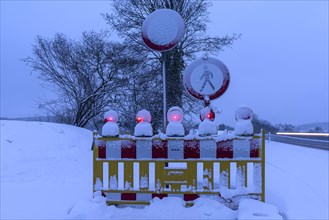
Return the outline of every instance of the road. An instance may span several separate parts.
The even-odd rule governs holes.
[[[320,220],[329,219],[328,204],[329,196],[328,179],[328,167],[329,151],[297,146],[273,141],[270,142],[266,141],[265,146],[266,157],[265,188],[265,199],[266,203],[275,205],[285,219],[296,219],[303,220],[316,219]]]
[[[313,148],[325,150],[329,150],[329,141],[320,140],[310,139],[300,138],[287,136],[277,135],[270,134],[270,140],[273,141],[290,144],[296,145]],[[266,136],[266,139],[268,139],[268,133]]]

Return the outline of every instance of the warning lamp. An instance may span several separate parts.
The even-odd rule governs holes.
[[[235,117],[236,121],[241,120],[252,120],[253,118],[253,112],[251,108],[247,106],[243,105],[241,106],[237,109],[235,113]]]
[[[153,131],[150,121],[151,123],[151,116],[150,112],[144,109],[143,109],[136,114],[136,121],[138,122],[135,127],[134,130],[134,135],[137,137],[150,137],[153,135]]]
[[[170,108],[167,113],[167,117],[169,122],[177,122],[181,123],[183,120],[183,113],[182,109],[176,106],[175,106],[171,108]]]
[[[174,121],[178,121],[180,117],[178,116],[180,115],[173,114],[171,119]]]
[[[143,121],[143,118],[139,116],[136,118],[137,123],[138,122],[139,123]]]
[[[105,122],[113,122],[114,120],[114,118],[112,116],[108,118],[105,118]]]
[[[176,106],[174,106],[169,109],[167,113],[167,118],[169,122],[166,128],[166,135],[169,137],[180,137],[185,135],[185,131],[182,123],[183,119],[183,113],[182,109]]]
[[[210,120],[213,121],[215,118],[215,114],[213,110],[211,108],[210,112],[205,116]]]
[[[136,120],[138,123],[142,122],[146,122],[150,123],[151,121],[151,116],[150,112],[144,109],[140,111],[136,114]]]
[[[215,113],[211,108],[207,107],[203,109],[200,112],[200,120],[202,121],[206,119],[209,119],[210,121],[214,121],[215,117]]]
[[[102,136],[109,137],[115,137],[119,136],[119,132],[120,130],[117,123],[118,121],[118,115],[115,111],[111,110],[109,111],[107,111],[104,115],[104,121],[105,123],[102,128]]]
[[[118,122],[118,115],[115,111],[111,110],[109,111],[107,111],[104,115],[104,122],[114,122],[114,123]]]

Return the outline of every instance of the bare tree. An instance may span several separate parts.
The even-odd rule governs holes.
[[[189,1],[185,0],[129,0],[125,1],[113,0],[113,13],[104,15],[105,19],[110,25],[124,40],[122,44],[109,41],[108,35],[104,33],[84,32],[80,41],[69,40],[64,34],[56,34],[51,40],[38,36],[34,45],[32,55],[23,60],[35,71],[39,73],[39,77],[58,94],[57,100],[43,101],[40,106],[57,117],[58,121],[83,127],[91,124],[99,128],[102,113],[108,109],[113,109],[118,111],[121,117],[120,124],[126,129],[131,131],[135,124],[134,117],[137,111],[143,108],[151,110],[155,130],[160,127],[162,115],[162,90],[161,61],[165,59],[167,70],[167,92],[168,107],[176,105],[191,111],[197,111],[191,99],[184,91],[182,84],[182,71],[191,60],[200,52],[215,53],[232,44],[238,37],[237,35],[218,37],[210,37],[206,35],[208,16],[207,9],[211,4],[204,0]],[[182,15],[186,26],[185,36],[178,46],[168,52],[158,53],[147,48],[141,40],[140,32],[143,21],[149,14],[160,8],[169,8],[175,10]]]
[[[207,10],[211,5],[210,1],[200,0],[128,0],[126,1],[114,0],[112,6],[112,13],[108,13],[104,15],[105,19],[112,28],[117,31],[118,35],[124,39],[124,43],[131,46],[139,56],[143,55],[146,59],[144,61],[150,66],[157,66],[159,71],[152,71],[148,74],[154,74],[161,77],[148,76],[156,80],[153,89],[150,89],[150,94],[146,94],[147,91],[144,91],[144,96],[150,97],[152,93],[162,87],[161,74],[161,62],[165,59],[167,72],[166,76],[167,84],[167,103],[168,107],[175,106],[180,106],[185,108],[187,112],[191,111],[190,105],[183,104],[183,99],[191,102],[195,102],[184,91],[182,79],[182,70],[186,67],[187,63],[194,59],[198,53],[203,52],[211,54],[215,54],[223,49],[224,47],[231,46],[235,40],[239,38],[239,35],[226,36],[220,37],[211,37],[206,34],[209,14]],[[185,23],[186,28],[183,40],[173,49],[167,52],[160,53],[153,51],[146,47],[142,41],[140,32],[142,24],[146,17],[154,11],[162,8],[166,8],[175,10],[181,15]],[[157,106],[152,108],[157,110],[151,114],[162,114],[162,96],[160,95],[154,103]],[[161,118],[155,122],[156,127],[160,127]]]
[[[53,39],[48,39],[38,36],[33,47],[33,55],[24,59],[24,62],[31,66],[34,71],[38,72],[41,79],[58,94],[58,99],[43,103],[41,106],[55,115],[59,121],[81,127],[84,127],[92,118],[103,113],[110,104],[118,90],[124,88],[128,83],[127,75],[123,67],[133,65],[133,61],[128,59],[125,54],[127,49],[124,45],[107,41],[107,37],[105,33],[84,32],[81,41],[74,41],[65,37],[63,34],[56,34]]]
[[[118,102],[112,108],[117,109],[120,115],[120,127],[124,128],[124,131],[132,132],[134,127],[136,123],[135,116],[138,111],[142,109],[147,109],[152,112],[152,119],[153,127],[157,129],[157,123],[162,119],[162,113],[159,109],[159,99],[162,95],[161,76],[156,72],[161,71],[161,67],[157,65],[151,65],[147,62],[144,61],[148,59],[142,54],[138,54],[138,50],[133,49],[135,48],[130,48],[130,53],[126,54],[129,59],[134,61],[135,65],[132,67],[126,67],[129,74],[129,85],[123,88],[118,92],[119,96]]]

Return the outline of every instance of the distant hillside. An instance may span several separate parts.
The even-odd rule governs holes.
[[[329,130],[329,122],[320,122],[316,123],[313,123],[303,124],[295,127],[299,130],[302,131],[306,131],[313,130],[317,127],[318,127],[322,128],[324,132],[328,132]]]
[[[18,117],[12,118],[4,117],[0,117],[0,120],[7,120],[24,121],[33,121],[50,122],[55,122],[55,120],[53,116],[31,116],[29,117]]]

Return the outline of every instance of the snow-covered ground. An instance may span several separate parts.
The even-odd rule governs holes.
[[[91,179],[92,173],[91,162],[92,158],[90,149],[92,140],[92,132],[71,126],[40,122],[1,121],[1,212],[1,219],[56,219],[63,218],[74,204],[81,199],[87,199],[90,197],[92,181]]]
[[[107,219],[159,219],[225,219],[248,218],[247,211],[242,215],[213,200],[205,198],[198,199],[192,208],[184,208],[182,199],[176,198],[155,199],[150,206],[143,208],[119,208],[112,206],[106,206],[92,199],[92,153],[90,149],[92,141],[92,133],[84,129],[66,125],[38,122],[1,121],[1,202],[0,219],[7,219]],[[329,219],[328,208],[328,167],[329,156],[328,151],[319,150],[272,142],[266,144],[266,202],[277,207],[282,215],[287,219]],[[268,206],[264,207],[259,203],[254,204],[247,200],[245,203],[241,203],[241,208],[249,210],[250,205],[254,209],[260,220],[265,218],[261,213],[262,209],[268,209],[273,212],[272,219],[275,215],[275,207]]]
[[[292,145],[274,142],[266,143],[266,196],[265,201],[277,206],[287,219],[329,219],[329,201],[328,179],[329,169],[329,151],[314,149]]]

